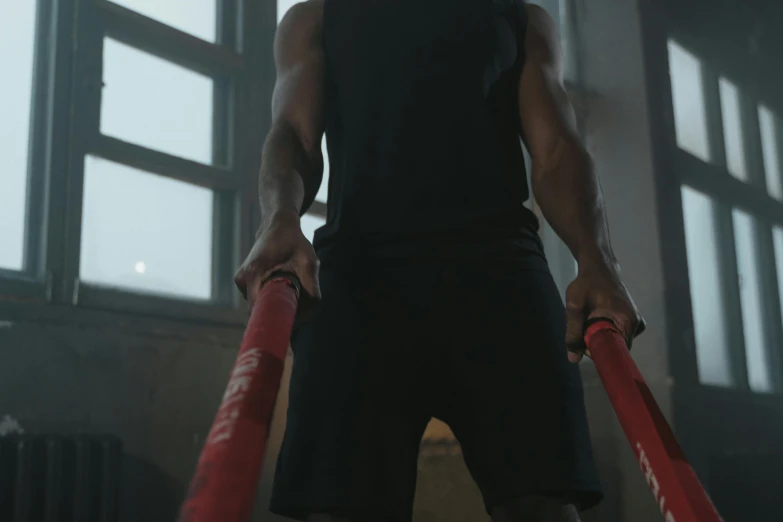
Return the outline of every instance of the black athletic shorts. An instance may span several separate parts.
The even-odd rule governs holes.
[[[271,504],[272,512],[302,520],[308,513],[324,513],[361,519],[411,521],[420,441],[431,416],[446,421],[460,442],[464,459],[484,498],[488,511],[510,500],[530,495],[559,496],[585,509],[600,501],[601,495],[593,459],[578,367],[566,361],[564,307],[550,273],[520,260],[484,260],[480,262],[381,262],[322,265],[320,277],[323,300],[309,318],[296,324],[292,344],[294,354],[285,437],[278,462]]]

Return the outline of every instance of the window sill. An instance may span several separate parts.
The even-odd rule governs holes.
[[[0,279],[0,324],[31,323],[101,329],[125,330],[130,334],[141,334],[186,339],[223,338],[236,335],[239,343],[248,315],[244,302],[236,307],[210,302],[204,302],[142,294],[81,284],[75,293],[75,298],[72,303],[54,303],[49,300],[43,283],[32,283],[19,279]],[[38,291],[34,292],[37,284]]]

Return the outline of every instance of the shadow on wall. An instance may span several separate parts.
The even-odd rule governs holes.
[[[126,454],[123,460],[122,479],[119,521],[124,522],[173,522],[176,518],[181,500],[184,498],[185,487],[172,477],[150,462]]]

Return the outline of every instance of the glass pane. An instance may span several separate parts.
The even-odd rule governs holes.
[[[783,304],[783,227],[775,226],[773,229],[773,238],[775,261],[778,283],[778,290],[781,303]],[[782,313],[783,311],[783,306],[782,307]]]
[[[206,163],[212,163],[213,83],[211,79],[131,47],[107,38],[104,42],[104,65],[103,78],[105,85],[102,95],[101,122],[101,132],[125,141],[185,158]]]
[[[733,218],[742,314],[749,385],[752,390],[759,392],[767,392],[772,391],[772,381],[767,356],[763,319],[762,283],[760,278],[757,239],[756,230],[757,224],[752,216],[740,210],[733,209]]]
[[[211,296],[213,194],[210,190],[159,176],[98,158],[88,156],[85,161],[85,181],[82,225],[80,277],[87,282],[149,293],[181,296],[208,300]]]
[[[735,85],[724,78],[720,78],[719,83],[723,127],[726,156],[726,165],[729,172],[735,177],[743,181],[747,181],[747,173],[745,159],[745,150],[743,138],[739,91]]]
[[[320,187],[315,199],[318,201],[325,203],[327,202],[328,191],[329,175],[329,161],[327,149],[326,144],[326,137],[322,141],[322,152],[324,160],[324,166],[323,179]]]
[[[217,0],[112,0],[113,2],[138,12],[146,16],[213,43],[216,39]]]
[[[0,85],[0,154],[2,158],[2,186],[0,193],[0,268],[18,270],[23,268],[23,253],[25,228],[27,176],[32,83],[33,75],[36,2],[29,0],[17,2],[5,2],[0,17],[0,69],[3,73],[3,79]]]
[[[677,145],[684,150],[705,161],[709,161],[710,156],[701,64],[697,58],[670,39],[668,43],[670,73]]]
[[[699,374],[701,382],[712,385],[729,386],[733,384],[733,378],[722,295],[724,295],[719,263],[718,234],[715,219],[714,203],[710,198],[688,187],[682,187],[682,195],[688,267],[696,344],[696,351]]]
[[[302,231],[307,238],[312,243],[314,236],[316,230],[325,224],[325,220],[321,217],[310,214],[306,214],[300,218],[301,227]]]
[[[779,147],[780,139],[778,132],[780,123],[772,111],[764,106],[759,106],[759,117],[761,140],[766,181],[769,194],[773,197],[779,200],[783,200],[783,184],[781,168],[781,151]]]
[[[278,25],[288,10],[294,5],[302,1],[303,0],[277,0],[277,11]]]

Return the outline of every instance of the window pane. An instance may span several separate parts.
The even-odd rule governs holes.
[[[743,181],[747,181],[747,173],[745,159],[745,150],[743,138],[739,91],[735,85],[724,78],[720,78],[719,83],[723,127],[726,155],[726,165],[729,172],[735,177]]]
[[[723,292],[719,261],[718,234],[715,219],[714,203],[710,198],[688,187],[682,187],[682,195],[688,267],[696,344],[696,351],[700,380],[706,384],[724,386],[733,385],[733,380],[724,309],[722,300]]]
[[[783,303],[783,227],[774,226],[773,229],[773,236],[774,252],[776,264],[776,269],[778,281],[778,290],[781,303]]]
[[[101,133],[149,148],[205,163],[212,163],[212,107],[213,83],[211,79],[141,51],[107,38],[104,42],[104,67],[103,76],[105,85],[102,96],[101,121]]]
[[[286,12],[294,5],[298,3],[303,0],[277,0],[277,11],[278,25],[283,18]]]
[[[684,49],[673,40],[668,41],[670,73],[677,145],[684,150],[705,161],[709,161],[710,157],[708,138],[706,112],[703,88],[703,81],[700,61],[693,55]]]
[[[30,125],[31,97],[33,72],[36,1],[5,2],[0,18],[0,69],[3,73],[3,79],[0,85],[0,154],[2,158],[2,186],[0,193],[0,268],[19,270],[23,268],[23,253],[25,226],[28,155],[28,144]]]
[[[320,187],[315,199],[318,201],[325,203],[327,202],[328,191],[329,175],[329,161],[327,149],[326,144],[326,138],[324,137],[322,144],[322,152],[324,160],[324,166],[323,179]]]
[[[90,156],[85,159],[85,178],[82,231],[80,276],[84,281],[148,293],[174,295],[202,299],[211,298],[211,274],[213,194],[210,190],[173,180]]]
[[[113,2],[138,12],[146,16],[213,43],[216,39],[216,28],[217,0],[112,0]]]
[[[766,181],[769,194],[773,197],[779,200],[783,200],[783,180],[781,180],[781,151],[779,148],[779,138],[778,131],[780,123],[774,114],[766,107],[760,105],[759,110],[759,117],[761,140]]]
[[[312,243],[314,236],[316,230],[325,224],[325,221],[322,217],[309,214],[304,214],[306,215],[302,216],[300,222],[302,231],[307,238]]]
[[[763,320],[763,307],[761,282],[759,271],[758,248],[756,230],[757,224],[754,218],[745,212],[733,209],[733,218],[742,314],[749,385],[752,390],[759,392],[767,392],[772,391],[772,382],[767,357]]]

